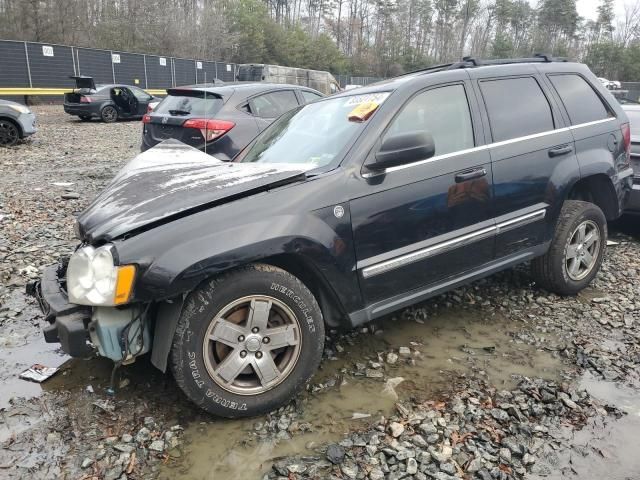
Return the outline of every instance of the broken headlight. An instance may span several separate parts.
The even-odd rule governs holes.
[[[112,306],[127,303],[130,297],[135,276],[135,265],[115,266],[112,244],[97,248],[86,246],[77,250],[71,257],[67,269],[67,291],[70,303],[98,306]]]

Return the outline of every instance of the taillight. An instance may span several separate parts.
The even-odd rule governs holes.
[[[209,142],[218,138],[225,134],[235,126],[235,122],[213,119],[189,119],[184,122],[182,126],[186,128],[190,128],[199,129],[206,142]]]
[[[149,113],[153,111],[154,107],[153,108],[150,104],[149,106],[148,104],[146,112]]]
[[[92,99],[90,97],[82,96],[80,98],[80,103],[91,103],[92,101]]]
[[[144,114],[142,118],[142,122],[145,124],[147,124],[151,122],[151,116],[147,114]]]
[[[628,164],[630,163],[631,145],[631,138],[630,123],[625,123],[621,125],[621,130],[623,138],[624,146],[626,155],[627,163]]]

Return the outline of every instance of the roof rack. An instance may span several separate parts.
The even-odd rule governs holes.
[[[500,65],[526,63],[540,63],[563,62],[567,62],[568,60],[562,57],[554,57],[548,54],[540,53],[535,53],[533,57],[497,59],[479,59],[469,56],[464,57],[461,61],[452,64],[446,69],[466,68],[493,65]]]
[[[493,65],[500,65],[524,63],[539,63],[566,62],[569,60],[563,57],[553,57],[552,55],[543,53],[535,53],[533,57],[523,58],[491,59],[480,59],[470,56],[463,57],[462,60],[450,63],[436,65],[415,70],[399,75],[400,77],[420,73],[432,73],[447,70],[451,70],[463,68],[468,68]]]

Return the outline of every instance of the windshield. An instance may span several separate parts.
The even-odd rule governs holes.
[[[632,110],[626,110],[627,117],[629,118],[631,130],[631,135],[634,137],[640,137],[640,111]]]
[[[202,116],[208,118],[213,117],[221,108],[224,102],[220,97],[211,93],[200,91],[185,91],[178,95],[169,95],[162,100],[154,110],[154,113],[177,115],[193,115]]]
[[[364,127],[370,116],[389,94],[389,92],[375,94],[357,95],[329,99],[306,105],[283,115],[264,131],[248,149],[235,160],[239,162],[285,163],[310,164],[311,168],[327,166],[336,159]],[[353,117],[362,114],[362,106],[365,114],[357,119]]]

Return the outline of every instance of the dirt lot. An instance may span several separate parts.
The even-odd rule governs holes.
[[[34,303],[23,294],[25,282],[74,246],[73,220],[117,170],[139,152],[140,122],[82,123],[63,114],[60,106],[36,107],[40,130],[33,139],[0,155],[0,478],[161,478],[218,479],[283,478],[434,479],[584,478],[639,479],[640,461],[637,452],[640,423],[640,228],[629,219],[611,226],[612,244],[597,282],[576,298],[560,298],[534,287],[525,267],[477,282],[353,332],[330,332],[321,370],[302,397],[267,417],[240,421],[224,421],[199,413],[176,388],[172,378],[153,369],[145,359],[120,371],[116,396],[107,395],[111,371],[110,362],[97,359],[71,360],[41,339],[39,314]],[[62,367],[55,376],[41,385],[18,379],[18,374],[34,363]]]

